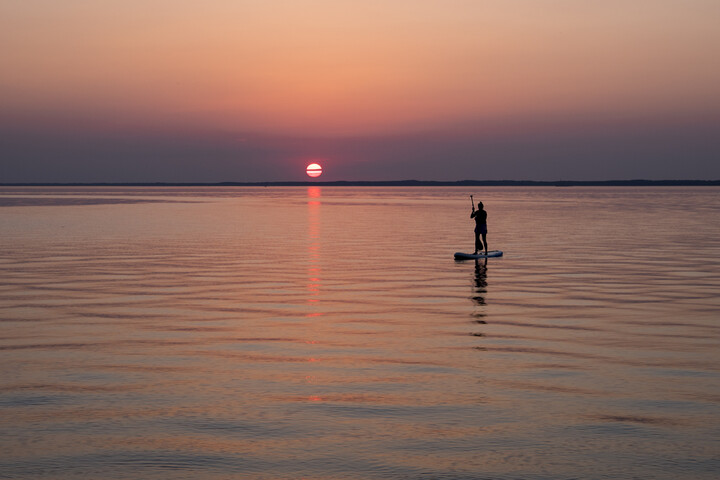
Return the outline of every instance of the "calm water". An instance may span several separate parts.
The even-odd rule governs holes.
[[[2,188],[0,198],[0,478],[209,479],[600,479],[605,478],[712,479],[720,469],[720,191],[714,188]],[[483,262],[454,262],[452,253],[474,248],[469,193],[484,201],[489,214],[489,248],[505,250],[505,256]]]

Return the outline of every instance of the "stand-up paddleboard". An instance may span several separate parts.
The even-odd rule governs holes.
[[[498,250],[491,250],[486,254],[482,253],[474,254],[470,253],[456,252],[453,257],[457,260],[461,260],[478,259],[494,257],[501,257],[503,254],[503,252]]]

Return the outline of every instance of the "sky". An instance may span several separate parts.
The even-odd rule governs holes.
[[[308,180],[304,166],[315,161],[324,167],[320,180],[503,180],[720,179],[720,0],[207,0],[10,0],[0,2],[0,182],[248,182]]]

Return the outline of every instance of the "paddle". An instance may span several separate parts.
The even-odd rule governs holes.
[[[473,195],[470,195],[472,207],[474,212],[475,209],[473,197]]]

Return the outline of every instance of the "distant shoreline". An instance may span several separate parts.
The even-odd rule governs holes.
[[[0,183],[2,187],[116,187],[272,187],[305,186],[376,186],[380,187],[389,186],[403,186],[407,187],[420,186],[440,187],[445,186],[518,186],[522,187],[543,186],[565,187],[586,186],[720,186],[720,180],[617,180],[595,181],[550,181],[504,180],[483,181],[475,180],[447,181],[433,181],[403,180],[401,181],[286,181],[264,182],[219,182],[213,183],[191,182],[98,182],[84,183],[80,182],[64,183],[45,183],[35,182],[13,183]]]

